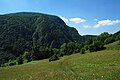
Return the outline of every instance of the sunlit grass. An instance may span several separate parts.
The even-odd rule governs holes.
[[[0,68],[0,80],[120,80],[120,50],[116,49],[112,50],[109,49],[112,47],[113,47],[113,44],[109,45],[107,45],[107,49],[102,51],[90,53],[87,53],[82,55],[78,53],[79,54],[74,54],[69,56],[65,56],[59,60],[51,62],[50,63],[48,59],[37,61],[32,61],[32,62],[21,65],[12,66],[10,67],[6,67]],[[117,44],[115,43],[114,43],[114,48]]]

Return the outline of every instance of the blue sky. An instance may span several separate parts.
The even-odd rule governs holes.
[[[56,15],[60,17],[64,20],[67,25],[74,27],[78,30],[81,35],[92,34],[99,34],[103,32],[115,33],[116,32],[120,30],[120,0],[0,0],[0,14],[12,13],[17,12],[36,12],[49,14],[54,15]]]

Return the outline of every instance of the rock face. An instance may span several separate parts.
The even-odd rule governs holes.
[[[22,13],[14,13],[10,14],[0,15],[0,51],[6,51],[17,55],[24,51],[28,50],[32,50],[31,49],[33,45],[45,46],[53,48],[59,48],[61,44],[62,44],[66,42],[72,41],[81,42],[83,41],[83,39],[78,33],[76,29],[68,26],[58,17],[56,16],[44,14],[38,13],[24,12],[20,12]]]

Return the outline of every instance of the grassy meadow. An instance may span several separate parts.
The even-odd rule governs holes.
[[[105,46],[108,48],[105,50],[90,53],[88,52],[85,54],[81,54],[79,53],[68,56],[65,56],[60,59],[60,60],[49,62],[49,60],[48,59],[36,61],[33,61],[25,64],[13,66],[5,67],[0,67],[0,80],[120,80],[120,46],[116,44],[119,42],[115,42],[113,43]]]

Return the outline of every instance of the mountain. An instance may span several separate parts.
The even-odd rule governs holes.
[[[97,37],[97,35],[85,35],[81,36],[85,39],[83,40],[86,41],[90,39],[93,39]]]
[[[45,14],[39,13],[25,12],[22,12],[18,13],[14,13],[2,15],[0,15],[0,51],[2,51],[13,54],[13,55],[17,56],[25,51],[31,50],[32,46],[35,45],[41,46],[45,46],[53,48],[59,48],[63,43],[73,41],[78,42],[82,42],[84,41],[83,37],[79,35],[77,30],[75,28],[67,26],[59,17],[52,15]]]
[[[120,31],[119,31],[115,33],[113,34],[115,35],[119,35],[120,33]]]

